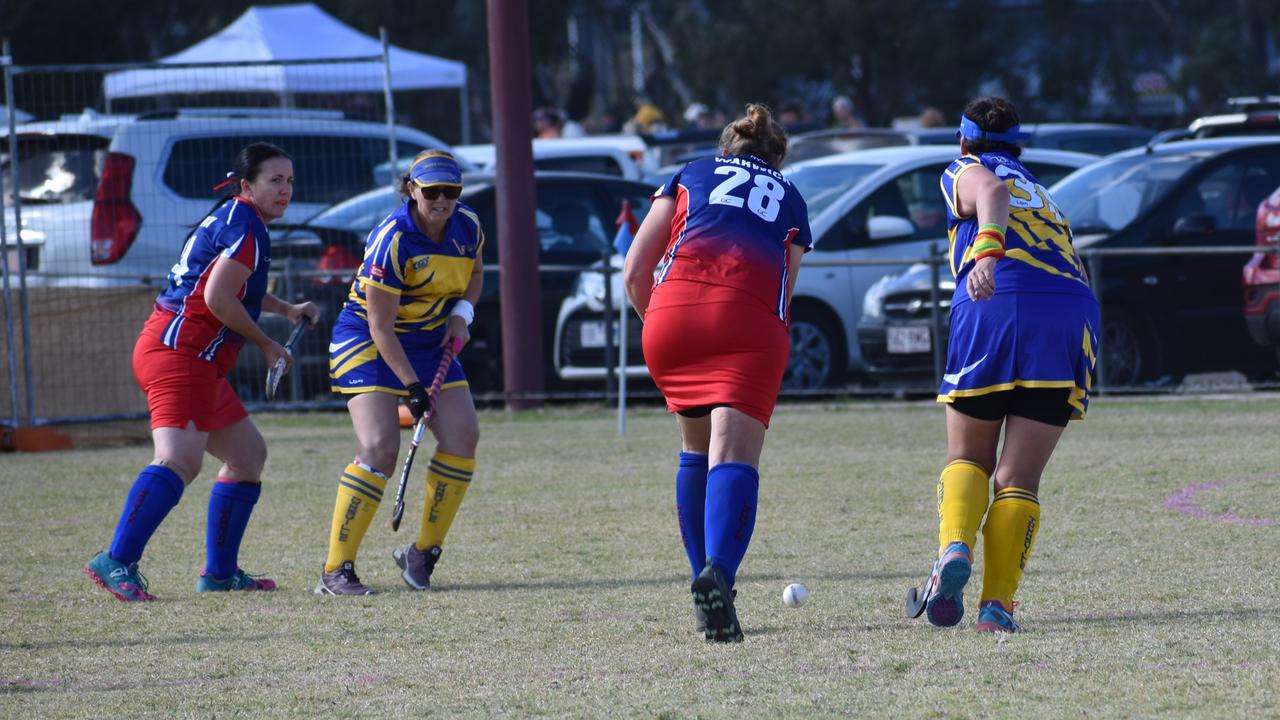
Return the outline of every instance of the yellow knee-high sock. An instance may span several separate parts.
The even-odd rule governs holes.
[[[437,451],[431,459],[427,476],[427,492],[423,509],[422,521],[416,547],[420,550],[442,545],[471,480],[476,466],[476,458],[466,458]]]
[[[354,462],[346,466],[340,479],[333,517],[331,523],[331,534],[325,568],[326,573],[336,570],[346,561],[354,562],[361,542],[381,501],[387,481],[386,476],[361,463]]]
[[[955,460],[947,465],[941,473],[937,487],[939,523],[938,538],[941,549],[953,542],[964,542],[973,551],[978,530],[982,523],[982,519],[987,510],[989,474],[976,464],[966,460]]]
[[[983,530],[984,544],[984,568],[981,601],[999,600],[1007,610],[1012,611],[1012,601],[1024,569],[1030,557],[1040,525],[1040,506],[1035,492],[1015,487],[998,490],[990,507]]]

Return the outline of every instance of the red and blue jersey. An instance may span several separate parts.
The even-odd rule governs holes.
[[[267,289],[267,279],[270,263],[270,240],[265,224],[253,203],[238,195],[220,206],[204,219],[188,238],[178,261],[171,269],[167,287],[157,295],[156,308],[165,312],[154,314],[146,330],[158,331],[162,345],[216,364],[223,375],[231,369],[245,338],[224,325],[209,309],[204,294],[213,267],[220,261],[238,262],[253,271],[237,295],[251,318],[257,321]]]
[[[669,280],[687,280],[730,287],[762,300],[784,322],[788,322],[787,289],[791,271],[789,246],[796,243],[808,251],[812,246],[807,207],[798,190],[782,174],[754,155],[698,159],[684,167],[654,193],[654,197],[670,196],[677,203],[669,241],[654,286]]]

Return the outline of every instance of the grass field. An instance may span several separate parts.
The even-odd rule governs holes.
[[[1042,483],[1043,528],[1019,595],[1023,635],[994,637],[973,632],[976,580],[962,626],[942,631],[902,617],[904,590],[923,579],[935,549],[934,487],[945,449],[942,411],[930,403],[783,405],[775,416],[762,464],[761,507],[756,535],[738,582],[744,644],[711,646],[694,634],[687,570],[673,514],[674,421],[654,408],[634,411],[626,438],[617,438],[614,416],[596,408],[483,414],[481,463],[435,576],[438,592],[411,594],[399,579],[390,551],[416,534],[422,479],[411,485],[404,529],[393,535],[382,508],[357,565],[365,582],[384,592],[367,598],[321,598],[311,594],[322,562],[338,472],[354,451],[345,415],[260,416],[271,451],[263,497],[247,534],[241,565],[279,580],[278,593],[198,596],[191,591],[202,563],[207,477],[198,480],[155,537],[141,564],[160,602],[126,606],[91,584],[80,566],[108,542],[127,488],[150,452],[143,446],[0,457],[4,637],[0,642],[0,717],[815,717],[1278,717],[1280,708],[1280,396],[1263,394],[1222,399],[1100,399],[1086,422],[1071,426]],[[788,582],[805,582],[813,597],[799,610],[783,606],[780,593]]]

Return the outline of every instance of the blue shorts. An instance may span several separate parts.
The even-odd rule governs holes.
[[[380,391],[403,396],[408,394],[402,383],[381,357],[364,321],[344,312],[334,325],[332,339],[329,347],[331,388],[334,393],[352,394]],[[443,332],[414,332],[395,334],[423,386],[429,386],[435,376],[444,348],[440,343]],[[447,371],[442,389],[468,386],[468,382],[460,362],[455,358]]]
[[[971,301],[960,287],[953,299],[947,365],[938,396],[938,402],[951,403],[955,398],[979,396],[1015,388],[1063,388],[1071,390],[1067,399],[1073,420],[1085,417],[1095,376],[1100,322],[1098,304],[1091,294],[1009,292],[978,302]]]

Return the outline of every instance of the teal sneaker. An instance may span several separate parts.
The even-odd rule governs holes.
[[[977,632],[996,633],[1016,633],[1021,631],[1020,625],[1013,619],[1012,611],[1006,609],[1000,600],[987,600],[980,603],[978,620],[976,628]]]
[[[276,582],[269,578],[258,576],[253,576],[238,568],[233,575],[225,579],[218,579],[202,571],[197,581],[195,591],[201,592],[256,591],[274,591],[277,587]]]
[[[962,542],[952,542],[944,550],[934,565],[933,591],[926,602],[926,613],[929,622],[935,626],[948,627],[958,624],[963,616],[963,590],[971,575],[972,557],[968,546]]]
[[[138,569],[137,563],[126,565],[117,561],[104,550],[85,564],[84,572],[97,583],[121,601],[130,602],[153,601],[155,597],[147,592],[148,582]]]

